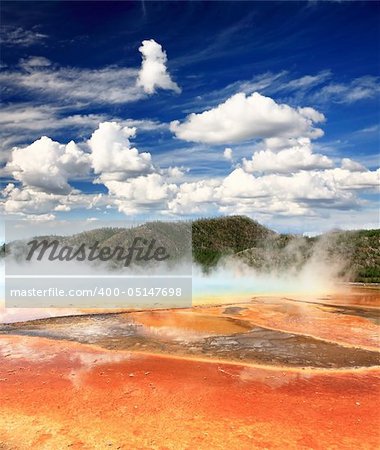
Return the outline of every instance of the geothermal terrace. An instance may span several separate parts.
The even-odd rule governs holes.
[[[285,449],[377,449],[380,442],[380,415],[377,408],[380,378],[378,308],[380,304],[380,290],[356,288],[344,294],[308,298],[262,297],[227,304],[196,306],[190,309],[91,313],[82,310],[81,315],[48,318],[0,325],[0,403],[0,441],[5,449],[55,449],[60,448],[83,449],[226,449],[278,448]]]

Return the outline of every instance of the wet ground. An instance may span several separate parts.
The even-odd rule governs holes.
[[[368,367],[380,364],[379,352],[373,350],[344,346],[315,337],[280,331],[257,326],[250,321],[222,316],[228,312],[232,314],[231,307],[222,307],[220,316],[206,315],[207,308],[199,308],[195,311],[164,311],[89,315],[77,317],[52,318],[0,326],[0,334],[15,334],[68,340],[88,344],[95,344],[104,348],[115,350],[126,350],[193,357],[199,357],[294,367],[344,368],[353,367]],[[243,310],[247,316],[250,309],[248,305],[235,314],[240,314]]]
[[[237,304],[201,306],[180,310],[118,312],[57,317],[0,325],[0,449],[117,448],[122,449],[265,449],[378,449],[380,442],[380,414],[377,406],[380,392],[379,321],[380,291],[356,289],[347,295],[316,298],[261,297]]]

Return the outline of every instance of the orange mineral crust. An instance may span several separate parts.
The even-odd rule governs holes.
[[[222,315],[247,321],[255,325],[276,330],[310,336],[350,347],[358,347],[373,350],[379,350],[379,328],[378,321],[380,308],[374,306],[370,308],[363,308],[356,305],[350,307],[326,304],[316,298],[312,304],[311,300],[302,302],[295,299],[274,297],[254,298],[250,303],[238,305],[243,307],[235,314],[229,312],[230,308],[224,306],[210,307],[208,312],[218,316]],[[377,306],[380,302],[380,295],[378,290],[373,298],[377,300]]]
[[[266,368],[236,363],[224,363],[134,352],[112,351],[78,343],[33,337],[7,335],[0,337],[0,404],[0,441],[5,449],[103,449],[107,448],[124,449],[260,449],[265,448],[290,449],[378,449],[380,442],[380,416],[377,406],[379,391],[380,368],[374,368],[339,371]]]

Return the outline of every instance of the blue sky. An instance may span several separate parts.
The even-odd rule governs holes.
[[[2,71],[1,154],[3,195],[2,208],[6,215],[49,220],[79,217],[102,220],[136,216],[191,217],[231,214],[246,214],[278,230],[311,233],[334,228],[376,227],[378,222],[379,112],[379,32],[380,4],[375,2],[49,2],[2,2]]]

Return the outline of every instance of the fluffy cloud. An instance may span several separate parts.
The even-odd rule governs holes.
[[[16,148],[12,151],[11,160],[6,167],[7,173],[21,184],[10,183],[3,191],[3,209],[6,213],[30,215],[35,214],[46,214],[52,211],[65,212],[77,207],[85,208],[114,207],[124,213],[158,210],[163,211],[168,209],[167,202],[173,198],[178,189],[177,185],[184,175],[184,170],[173,165],[162,169],[153,165],[150,153],[140,152],[131,144],[130,139],[135,136],[136,129],[114,122],[102,122],[87,142],[88,151],[84,151],[86,144],[82,143],[80,147],[72,141],[66,145],[54,141],[45,136],[24,148]],[[69,181],[89,173],[91,168],[97,177],[92,179],[94,183],[103,184],[108,190],[108,195],[83,194],[72,188]]]
[[[131,176],[136,176],[153,170],[150,153],[140,153],[136,148],[131,146],[129,138],[133,137],[136,132],[136,128],[125,127],[115,122],[105,122],[99,124],[98,128],[92,135],[88,143],[91,150],[91,163],[95,173],[100,175],[100,180],[104,181],[109,180],[116,180],[121,181]]]
[[[259,214],[273,214],[287,216],[315,216],[318,210],[325,208],[339,210],[355,209],[361,206],[361,201],[355,192],[364,191],[373,191],[378,187],[380,171],[371,171],[353,172],[339,168],[320,170],[305,170],[287,174],[270,174],[258,176],[248,173],[241,167],[235,169],[223,179],[211,179],[184,183],[180,185],[176,195],[168,204],[171,211],[178,214],[200,213],[218,211],[224,213]]]
[[[100,124],[98,128],[92,135],[88,143],[91,150],[90,158],[95,174],[99,175],[97,182],[105,185],[108,190],[110,203],[116,206],[121,213],[129,214],[144,210],[167,209],[167,203],[178,189],[176,185],[169,180],[178,180],[185,174],[179,167],[170,167],[166,169],[161,169],[153,164],[150,153],[140,152],[131,145],[130,138],[135,137],[136,128],[125,127],[115,122],[106,122]]]
[[[162,48],[162,46],[152,39],[148,40],[144,40],[139,49],[142,55],[142,63],[140,71],[138,75],[138,80],[137,84],[142,87],[145,92],[149,94],[153,94],[157,88],[172,90],[178,93],[182,91],[180,88],[171,78],[166,66],[167,60],[166,52]]]
[[[89,157],[72,141],[66,145],[61,144],[52,140],[45,136],[24,148],[15,148],[12,152],[11,160],[7,165],[7,170],[12,173],[14,179],[20,181],[25,185],[39,191],[43,191],[49,193],[58,193],[65,194],[71,191],[71,187],[68,183],[69,178],[73,179],[82,176],[88,172],[89,168]]]
[[[227,149],[226,147],[223,153],[223,157],[228,161],[232,161],[233,157],[233,152],[231,148],[227,147]]]
[[[366,171],[366,168],[361,164],[348,158],[343,158],[341,162],[341,168],[347,170],[351,172],[361,172]]]
[[[324,120],[324,115],[311,108],[293,108],[285,104],[279,104],[270,98],[255,92],[249,96],[239,93],[231,97],[223,103],[214,108],[199,114],[190,114],[183,123],[176,121],[171,122],[171,130],[178,138],[188,141],[216,144],[238,142],[256,138],[285,137],[294,137],[303,136],[313,138],[323,135],[322,129],[314,128],[314,124]]]
[[[3,198],[2,209],[6,214],[23,214],[30,218],[34,215],[48,216],[54,218],[53,212],[57,211],[66,212],[71,210],[71,206],[79,203],[83,208],[91,203],[93,195],[82,195],[69,184],[69,180],[79,179],[88,175],[90,168],[90,156],[72,141],[66,145],[58,143],[47,137],[42,137],[30,145],[24,148],[14,148],[11,153],[11,158],[4,170],[20,183],[8,183],[1,193]]]
[[[217,201],[217,194],[216,190],[220,184],[219,180],[212,179],[208,180],[202,180],[191,182],[186,182],[181,184],[175,197],[167,203],[170,211],[176,214],[191,214],[209,211],[212,203]]]
[[[202,178],[186,175],[184,170],[173,166],[161,168],[154,164],[150,153],[142,153],[130,143],[137,130],[121,123],[104,122],[95,130],[87,143],[88,149],[84,151],[86,144],[77,145],[73,142],[64,145],[44,137],[25,148],[15,148],[12,153],[12,159],[7,168],[18,183],[10,183],[3,191],[3,209],[7,214],[46,215],[65,212],[75,208],[99,209],[114,208],[125,214],[157,213],[180,215],[197,214],[238,213],[266,217],[315,217],[330,211],[341,211],[359,209],[364,204],[360,193],[373,193],[378,186],[380,171],[370,171],[354,161],[344,157],[334,168],[333,162],[326,156],[313,153],[310,138],[294,138],[274,137],[266,139],[260,144],[250,160],[245,159],[228,174],[222,177]],[[108,194],[84,194],[70,187],[70,180],[84,175],[91,166],[96,176],[95,183],[102,183],[108,190]],[[226,151],[227,158],[232,158],[232,152]],[[315,113],[306,112],[309,116]]]
[[[50,216],[54,219],[54,212],[67,212],[75,208],[95,209],[106,206],[110,201],[103,194],[85,194],[81,193],[76,190],[72,190],[69,194],[57,194],[40,191],[28,186],[24,186],[16,187],[14,183],[9,183],[1,192],[2,202],[0,202],[0,209],[7,214],[20,214],[30,219],[38,217]]]
[[[288,219],[294,217],[312,217],[318,215],[306,205],[301,204],[294,201],[280,199],[273,197],[270,202],[269,202],[264,199],[243,199],[237,204],[227,204],[219,206],[219,211],[224,214],[237,214],[252,215],[252,211],[254,211],[255,217],[285,217]]]
[[[160,171],[161,174],[165,176],[169,179],[177,180],[182,178],[187,170],[183,168],[175,167],[169,167],[166,169],[164,169]]]
[[[160,209],[164,211],[167,210],[167,202],[177,190],[177,185],[168,183],[165,177],[157,173],[152,173],[147,175],[134,178],[123,182],[115,181],[106,181],[105,184],[108,189],[110,194],[113,198],[115,204],[120,212],[127,214],[136,213],[140,213],[145,210],[150,211]]]
[[[50,101],[56,104],[58,99],[67,104],[73,104],[86,106],[87,101],[96,104],[117,104],[137,101],[149,94],[155,93],[158,88],[180,92],[180,88],[171,78],[166,66],[167,62],[166,53],[158,43],[151,39],[143,41],[139,49],[142,54],[143,60],[140,70],[133,68],[109,66],[95,70],[83,68],[61,67],[42,56],[33,56],[19,60],[17,68],[8,67],[0,73],[0,81],[9,95],[16,95],[23,91],[38,96],[38,101]],[[19,42],[32,42],[33,38],[41,38],[45,35],[22,33],[21,28],[14,32],[14,43],[19,35]],[[7,44],[12,41],[8,34],[4,39]]]
[[[176,214],[208,214],[212,213],[241,214],[272,214],[293,216],[310,215],[314,214],[308,205],[298,202],[291,196],[287,197],[283,190],[277,189],[270,192],[270,181],[255,177],[239,168],[233,171],[225,179],[214,179],[183,183],[179,188],[177,194],[168,204],[170,211]]]
[[[52,101],[56,103],[59,98],[62,102],[81,103],[90,102],[94,104],[115,104],[133,102],[145,97],[147,93],[152,95],[158,88],[180,92],[180,88],[171,78],[166,66],[167,62],[166,53],[158,43],[151,39],[143,41],[139,49],[142,54],[143,60],[140,70],[133,68],[109,66],[95,70],[86,68],[60,67],[44,57],[34,56],[20,60],[16,69],[8,68],[0,73],[0,81],[9,94],[16,94],[23,90],[38,96],[38,100]]]
[[[346,190],[349,177],[349,172],[340,173],[340,169],[330,169],[323,171],[303,171],[286,175],[269,174],[262,176],[255,176],[246,172],[241,168],[237,168],[229,175],[224,179],[218,191],[218,195],[223,203],[235,203],[243,198],[266,198],[269,203],[274,199],[295,201],[315,206],[318,202],[322,203],[327,202],[333,202],[338,206],[343,203],[351,202],[354,198],[352,193],[348,190]],[[377,175],[373,172],[366,172],[359,177],[356,186],[368,182],[373,188],[375,184],[373,178]],[[367,174],[371,174],[370,178]]]
[[[16,213],[31,214],[40,214],[49,213],[54,210],[58,203],[56,195],[34,190],[30,188],[19,188],[10,182],[2,192],[2,196],[6,198],[3,205],[4,212],[10,214]]]
[[[345,190],[374,190],[380,188],[380,169],[374,171],[364,170],[359,172],[356,166],[353,171],[346,169],[340,168],[336,168],[323,172],[324,177],[331,183],[336,184],[340,189]]]
[[[67,133],[82,136],[86,135],[95,129],[101,122],[110,121],[115,121],[114,117],[103,114],[70,114],[66,107],[54,107],[50,105],[33,106],[29,103],[21,103],[14,105],[5,105],[1,108],[0,115],[0,162],[6,163],[11,157],[11,148],[18,145],[38,139],[44,133],[50,132]],[[143,119],[137,120],[128,119],[124,120],[116,119],[120,125],[130,127],[138,127],[139,131],[147,132],[168,129],[168,124],[161,123],[156,121]]]
[[[248,160],[244,158],[243,163],[244,170],[249,173],[258,172],[290,173],[296,171],[303,170],[322,169],[331,168],[334,162],[326,156],[319,154],[313,154],[310,139],[306,138],[300,138],[295,145],[276,152],[270,149],[261,150],[253,154],[252,159]]]

